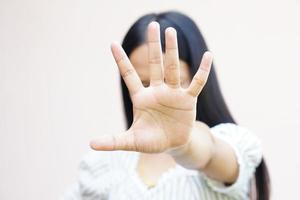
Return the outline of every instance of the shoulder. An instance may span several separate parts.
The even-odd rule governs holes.
[[[210,129],[212,134],[216,137],[228,143],[233,149],[235,153],[239,167],[239,174],[237,179],[235,183],[229,186],[224,185],[224,184],[213,179],[207,176],[203,175],[203,177],[206,181],[207,185],[214,191],[225,194],[229,196],[234,197],[238,199],[246,199],[249,193],[250,187],[250,181],[254,174],[256,168],[261,161],[262,157],[262,151],[261,142],[259,138],[250,130],[244,127],[231,123],[223,123],[215,126]]]
[[[237,180],[233,185],[227,186],[204,175],[205,180],[206,180],[208,185],[215,191],[227,194],[227,195],[239,198],[245,199],[248,194],[250,186],[249,187],[250,181],[254,174],[256,168],[260,163],[262,159],[262,153],[261,140],[249,129],[239,125],[232,123],[222,123],[210,128],[212,134],[228,143],[233,149],[235,153],[239,167],[239,174]]]
[[[261,145],[261,141],[257,135],[250,129],[243,126],[232,123],[222,123],[210,128],[210,129],[213,134],[223,138],[224,139],[228,138],[229,140],[230,138],[231,142],[237,142],[250,143],[255,144],[259,146]]]
[[[211,130],[212,134],[224,140],[228,143],[235,149],[237,153],[241,153],[245,155],[247,155],[247,163],[250,164],[250,163],[256,166],[259,164],[262,158],[262,143],[259,137],[250,129],[243,126],[232,123],[221,123],[211,128]]]
[[[251,132],[252,135],[253,133],[250,129],[240,125],[233,123],[221,123],[216,125],[210,128],[212,129],[210,130],[218,132],[219,131],[223,133],[224,134],[234,134],[238,133],[245,134],[249,134]]]
[[[132,165],[135,154],[130,152],[120,151],[95,151],[91,150],[83,156],[79,164],[79,175],[78,180],[67,189],[63,195],[62,199],[69,200],[86,199],[84,200],[103,199],[107,199],[110,191],[112,187],[119,183],[125,178],[128,173],[129,169]]]
[[[106,173],[106,174],[118,169],[129,170],[129,169],[133,163],[135,157],[134,152],[122,151],[98,151],[90,150],[88,153],[83,156],[79,164],[79,171],[84,172],[88,171],[90,173],[99,172],[96,174],[100,175],[102,173]],[[122,163],[122,165],[119,164]]]
[[[133,162],[134,156],[131,152],[119,151],[94,151],[92,150],[85,155],[84,155],[79,164],[79,186],[80,192],[82,196],[90,196],[91,193],[96,196],[101,194],[102,195],[107,194],[110,188],[124,179],[130,168]]]

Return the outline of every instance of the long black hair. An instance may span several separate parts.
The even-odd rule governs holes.
[[[190,76],[193,77],[199,66],[202,56],[208,49],[204,39],[197,26],[193,20],[187,16],[178,12],[173,11],[169,12],[165,12],[157,14],[155,13],[148,14],[141,17],[131,26],[124,39],[122,45],[127,55],[129,56],[135,48],[146,42],[146,32],[148,24],[152,21],[157,21],[160,25],[162,49],[165,52],[165,41],[164,30],[168,27],[172,27],[176,29],[177,35],[179,54],[180,59],[186,62],[189,67]],[[208,79],[203,89],[198,97],[197,104],[197,109],[196,120],[204,122],[210,127],[212,127],[221,123],[236,123],[231,114],[226,104],[220,89],[214,66],[212,66]],[[270,182],[267,167],[263,159],[262,161],[256,170],[254,179],[256,183],[255,192],[258,200],[269,200],[270,193],[269,182]],[[133,115],[132,104],[128,90],[122,78],[121,79],[121,83],[124,107],[127,121],[127,127],[129,128],[133,121]]]

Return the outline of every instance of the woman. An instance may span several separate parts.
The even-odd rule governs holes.
[[[236,124],[227,107],[221,93],[214,68],[212,64],[212,55],[208,52],[204,39],[196,25],[189,17],[177,12],[165,12],[158,14],[148,14],[138,19],[129,30],[124,39],[122,47],[116,43],[111,44],[112,52],[120,71],[123,97],[128,129],[125,133],[114,135],[107,135],[92,141],[90,145],[95,151],[85,156],[80,164],[80,179],[65,193],[65,199],[185,199],[269,199],[269,180],[267,168],[262,158],[260,140],[249,130]]]

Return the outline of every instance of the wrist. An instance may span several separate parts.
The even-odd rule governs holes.
[[[170,155],[174,158],[180,157],[184,157],[188,152],[190,148],[192,140],[192,134],[191,134],[187,142],[184,144],[176,147],[170,148],[164,152]]]
[[[166,152],[172,156],[176,162],[186,168],[193,169],[204,170],[208,166],[210,162],[213,158],[215,149],[215,144],[213,136],[210,131],[210,128],[205,124],[201,122],[196,121],[195,123],[188,142],[184,145],[170,149]]]

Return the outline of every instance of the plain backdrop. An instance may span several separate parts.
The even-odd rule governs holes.
[[[0,200],[50,200],[57,199],[78,176],[78,163],[83,155],[89,151],[88,140],[105,133],[115,133],[123,131],[125,127],[119,82],[119,74],[110,52],[110,43],[115,40],[120,41],[133,22],[143,14],[174,9],[186,13],[196,21],[205,37],[210,48],[214,55],[216,67],[222,89],[227,103],[238,123],[250,129],[262,139],[265,157],[271,173],[274,200],[295,199],[300,197],[299,183],[300,155],[299,134],[300,112],[299,76],[300,58],[300,1],[284,0],[221,1],[211,0],[184,1],[174,0],[170,1],[156,0],[112,1],[91,0],[87,1],[73,0],[0,0]]]

